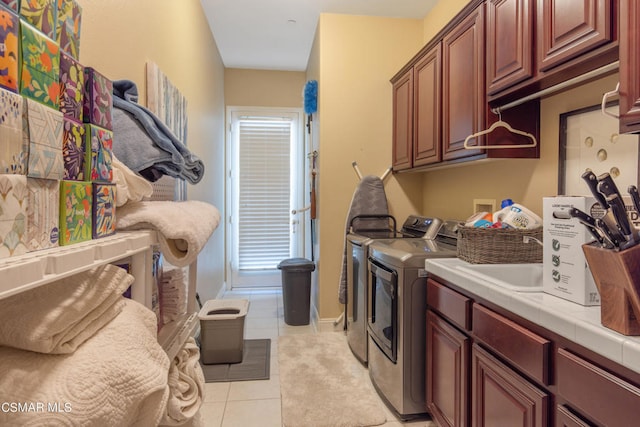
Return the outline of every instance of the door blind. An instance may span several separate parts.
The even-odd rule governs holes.
[[[280,261],[290,256],[290,163],[291,121],[259,120],[251,119],[239,121],[239,175],[238,266],[239,270],[254,270],[275,269]]]

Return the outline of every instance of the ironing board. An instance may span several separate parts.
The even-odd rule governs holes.
[[[359,215],[389,215],[388,206],[382,178],[371,175],[367,175],[362,178],[355,190],[351,203],[347,218],[345,230],[345,237],[342,258],[342,268],[340,277],[338,294],[340,303],[345,304],[347,300],[347,272],[346,235],[350,232],[349,228],[353,218]]]

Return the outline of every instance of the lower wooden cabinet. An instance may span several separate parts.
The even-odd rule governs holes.
[[[427,314],[427,339],[426,382],[426,390],[427,406],[432,416],[437,422],[440,427],[469,426],[468,383],[471,339],[448,323],[438,315],[429,310]]]
[[[472,348],[472,398],[472,427],[543,427],[549,425],[549,409],[551,400],[549,394],[530,383],[526,379],[494,357],[475,343]]]
[[[562,405],[558,405],[556,409],[555,416],[555,427],[593,427],[593,425],[588,423],[578,416]]]

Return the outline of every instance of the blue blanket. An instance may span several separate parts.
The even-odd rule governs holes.
[[[204,173],[204,163],[186,147],[161,120],[145,107],[138,104],[138,95],[137,88],[134,82],[127,80],[113,81],[113,153],[123,163],[132,170],[139,173],[150,181],[155,181],[163,175],[168,175],[175,178],[184,179],[194,184],[200,181]]]

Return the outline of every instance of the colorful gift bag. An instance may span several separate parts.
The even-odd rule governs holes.
[[[88,180],[108,183],[113,181],[112,156],[113,132],[92,124],[85,124],[86,128],[86,132],[85,175]]]
[[[26,232],[27,212],[29,199],[27,185],[27,177],[23,175],[0,175],[0,258],[5,258],[22,254],[27,253],[26,238]]]
[[[85,86],[83,103],[84,107],[83,112],[83,121],[86,123],[91,123],[108,130],[112,130],[113,82],[101,74],[91,67],[85,67]]]
[[[19,19],[16,15],[7,10],[0,8],[0,46],[3,46],[0,50],[0,87],[17,93],[19,89],[18,78],[19,67],[18,63],[19,53]]]
[[[29,143],[29,158],[27,175],[34,178],[52,179],[61,180],[64,175],[64,166],[62,152],[63,130],[63,116],[60,112],[27,98],[25,102],[25,110],[23,114],[23,138]]]
[[[74,0],[58,0],[58,20],[56,30],[57,36],[56,40],[60,46],[61,50],[67,53],[75,59],[79,59],[82,7]]]
[[[59,109],[65,117],[81,122],[83,121],[83,102],[84,80],[84,67],[77,61],[65,52],[60,52],[60,75],[59,79],[60,89]]]
[[[29,201],[27,209],[27,236],[26,240],[28,249],[32,251],[50,248],[58,246],[59,234],[59,218],[60,186],[59,181],[31,178],[27,178],[27,185],[29,193]]]
[[[91,240],[92,236],[92,183],[84,181],[61,181],[60,186],[60,234],[59,239],[60,245],[67,245],[84,241]]]
[[[115,234],[116,230],[116,218],[115,214],[116,210],[116,188],[115,184],[93,183],[93,201],[92,218],[93,228],[92,235],[93,239],[97,239]]]
[[[62,153],[64,165],[64,180],[70,180],[81,181],[85,180],[85,146],[86,148],[85,133],[86,129],[84,125],[64,117],[63,142]]]
[[[51,39],[55,39],[56,33],[57,15],[57,4],[56,0],[21,0],[19,12],[20,16],[27,22],[32,25]]]
[[[38,101],[54,109],[58,109],[60,93],[59,81],[60,67],[60,54],[58,44],[25,22],[21,22],[21,44],[22,62],[20,84],[20,93],[25,96]]]
[[[25,145],[23,138],[22,122],[23,108],[23,98],[18,94],[2,89],[0,89],[0,174],[26,174],[27,170],[28,144]]]

